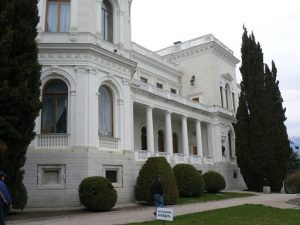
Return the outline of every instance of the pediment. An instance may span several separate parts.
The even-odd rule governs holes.
[[[222,74],[221,77],[229,81],[230,83],[233,79],[233,78],[230,73],[224,73],[226,74]]]

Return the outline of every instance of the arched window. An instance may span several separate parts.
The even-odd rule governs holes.
[[[172,137],[173,141],[173,153],[178,153],[178,137],[176,133],[173,133],[173,139]]]
[[[228,140],[229,154],[231,158],[233,157],[232,150],[232,144],[231,135],[229,131],[228,136]]]
[[[158,133],[158,148],[159,152],[164,152],[164,134],[162,130],[159,130]]]
[[[69,30],[70,10],[70,0],[47,0],[47,8],[46,31],[49,32],[68,32]]]
[[[141,149],[143,150],[147,150],[147,130],[145,126],[143,128],[142,126],[141,133]]]
[[[42,125],[41,129],[42,133],[67,133],[67,119],[68,97],[68,90],[67,86],[63,81],[58,79],[54,79],[47,82],[43,89],[42,110]]]
[[[99,118],[98,123],[98,132],[99,136],[109,137],[113,137],[113,96],[111,90],[106,86],[101,86],[99,90],[98,110],[99,114],[98,117]]]
[[[225,89],[225,93],[226,97],[225,95],[226,101],[226,108],[229,109],[230,104],[229,100],[230,101],[231,94],[230,93],[230,88],[228,84],[226,84]]]
[[[113,10],[109,0],[103,0],[102,6],[101,9],[101,31],[103,38],[103,39],[108,41],[113,42]]]

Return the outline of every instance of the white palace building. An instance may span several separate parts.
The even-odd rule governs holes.
[[[190,163],[200,171],[216,170],[226,178],[227,189],[240,188],[245,185],[236,162],[235,153],[235,136],[233,127],[240,89],[236,81],[236,66],[239,61],[230,49],[210,34],[184,42],[177,42],[170,46],[156,52],[147,49],[131,41],[131,32],[130,9],[132,0],[39,0],[38,4],[40,20],[37,39],[39,51],[39,61],[42,66],[41,79],[41,91],[42,109],[36,121],[36,135],[27,152],[24,182],[28,192],[28,207],[79,206],[78,187],[81,181],[88,176],[104,176],[111,180],[117,191],[119,203],[134,201],[134,188],[139,170],[149,156],[164,156],[172,166],[179,163]]]

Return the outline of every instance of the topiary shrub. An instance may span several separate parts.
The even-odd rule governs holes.
[[[108,211],[113,207],[115,206],[117,199],[117,193],[116,191],[109,180],[103,177],[97,176],[92,176],[94,177],[89,177],[84,179],[79,186],[79,196],[81,204],[83,204],[88,210],[100,212],[98,211]]]
[[[225,180],[223,176],[220,174],[214,171],[208,171],[210,172],[206,172],[203,176],[205,188],[208,193],[216,193],[225,188],[226,186]]]
[[[176,179],[178,189],[180,197],[186,197],[197,196],[201,194],[203,192],[204,188],[204,184],[203,179],[201,175],[202,174],[198,172],[195,167],[189,164],[177,164],[173,169],[174,175]]]
[[[160,175],[164,191],[163,193],[164,201],[166,205],[172,204],[176,204],[179,196],[175,178],[171,167],[167,161],[164,157],[150,157],[145,163],[142,167],[137,178],[135,189],[135,197],[137,201],[144,201],[148,203],[148,204],[152,204],[153,200],[150,191],[150,189],[153,177]]]
[[[291,194],[300,193],[300,171],[297,172],[288,176],[284,183],[284,188],[286,193]]]

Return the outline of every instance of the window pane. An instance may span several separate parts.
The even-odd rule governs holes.
[[[113,117],[113,102],[112,95],[110,91],[107,87],[102,87],[100,88],[99,105],[99,131],[98,131],[100,136],[112,137],[113,135],[112,121]]]
[[[49,1],[48,4],[48,10],[47,27],[47,31],[50,32],[57,32],[57,26],[58,10],[58,3],[56,2]]]
[[[60,184],[59,175],[59,169],[55,170],[46,170],[46,169],[43,171],[44,173],[42,177],[42,185]]]
[[[69,30],[69,26],[70,10],[70,3],[68,2],[62,2],[60,6],[60,32],[68,32]]]
[[[65,96],[59,96],[57,99],[56,116],[56,133],[67,133],[67,97]]]
[[[54,104],[53,97],[49,96],[47,98],[47,96],[43,98],[42,117],[42,133],[52,133],[54,130],[53,124],[54,118],[53,112],[54,110]]]
[[[110,180],[111,183],[118,183],[117,176],[117,171],[115,170],[106,170],[106,177],[109,181]]]
[[[104,0],[102,4],[101,11],[101,31],[103,39],[112,42],[113,40],[113,17],[112,8],[110,4],[107,0]]]
[[[48,82],[44,90],[45,93],[67,93],[68,89],[66,85],[63,81],[59,80],[53,80],[49,82]]]

